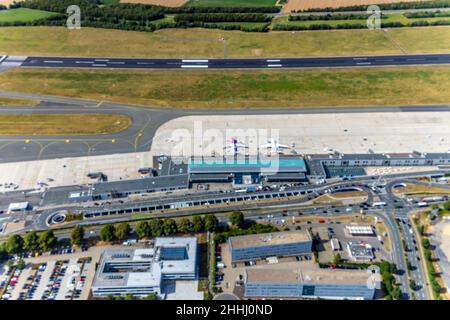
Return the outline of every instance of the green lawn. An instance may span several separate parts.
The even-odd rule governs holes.
[[[270,7],[275,5],[276,0],[191,0],[185,4],[185,6],[206,7]]]
[[[45,18],[49,17],[56,14],[56,13],[49,12],[45,11],[29,9],[25,8],[14,9],[4,10],[0,11],[0,22],[28,22]]]

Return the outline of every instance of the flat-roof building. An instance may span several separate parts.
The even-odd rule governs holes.
[[[372,227],[368,225],[347,225],[346,228],[347,233],[353,236],[372,236],[375,234],[374,231]]]
[[[367,286],[368,275],[366,270],[323,269],[321,269],[316,263],[303,263],[298,268],[276,267],[267,267],[259,268],[257,267],[247,268],[244,275],[245,297],[254,299],[261,298],[266,298],[319,299],[339,299],[370,300],[374,298],[377,285],[371,286]]]
[[[280,232],[230,237],[228,241],[231,254],[232,262],[247,261],[263,259],[269,257],[278,257],[300,255],[310,254],[312,250],[312,239],[307,231],[295,230],[297,231]]]
[[[304,174],[307,170],[305,160],[299,156],[293,157],[280,157],[276,156],[272,157],[246,157],[229,157],[207,158],[190,158],[188,165],[188,171],[192,181],[216,181],[214,180],[222,181],[235,178],[235,184],[242,184],[237,180],[242,180],[243,175],[247,176],[251,175],[253,181],[259,182],[259,177],[268,177],[272,181],[302,181],[307,179]]]
[[[352,260],[360,262],[368,262],[374,259],[374,255],[373,253],[372,246],[369,244],[365,242],[361,241],[357,242],[348,242],[347,244],[347,248],[349,255],[350,256]]]
[[[163,291],[163,280],[191,280],[196,279],[197,269],[197,241],[195,237],[185,238],[156,238],[154,246],[150,248],[130,249],[109,249],[103,252],[94,280],[92,288],[92,292],[95,297],[105,297],[109,295],[121,295],[132,294],[138,297],[143,297],[155,292],[160,297]]]

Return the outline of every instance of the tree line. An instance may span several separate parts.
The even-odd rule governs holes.
[[[263,14],[255,13],[247,14],[249,13],[238,13],[234,14],[220,13],[206,14],[202,13],[200,14],[179,14],[174,17],[174,22],[271,22],[272,18],[269,16]]]
[[[450,12],[446,11],[438,11],[440,10],[433,12],[407,12],[403,14],[406,18],[424,18],[443,17],[450,17]]]
[[[371,15],[363,14],[327,14],[325,15],[310,15],[302,16],[290,15],[288,18],[289,21],[311,21],[320,20],[322,21],[327,20],[325,21],[332,20],[365,20]],[[380,15],[382,19],[388,18],[384,15]]]
[[[430,1],[404,2],[393,3],[377,4],[378,7],[382,10],[393,10],[416,9],[441,8],[445,8],[450,7],[450,0],[434,0]],[[292,11],[295,12],[332,12],[355,11],[366,11],[369,5],[355,5],[353,6],[346,6],[335,8],[330,7],[324,8],[313,8],[302,10]]]

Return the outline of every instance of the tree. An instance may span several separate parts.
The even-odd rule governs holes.
[[[240,228],[242,228],[244,225],[244,216],[242,212],[238,211],[234,211],[230,216],[230,220],[231,224]]]
[[[156,293],[150,293],[146,298],[146,300],[157,300],[157,296]]]
[[[178,231],[181,232],[186,233],[191,231],[192,229],[192,225],[191,221],[187,218],[183,218],[179,221],[178,226]]]
[[[16,267],[21,270],[25,268],[26,266],[26,264],[24,260],[23,259],[19,259],[17,262]]]
[[[193,225],[193,231],[197,233],[200,232],[202,232],[204,229],[204,220],[199,216],[194,216],[193,219],[192,223]]]
[[[74,245],[80,245],[82,244],[84,239],[85,233],[84,227],[80,225],[76,225],[72,231],[71,236],[71,244]]]
[[[131,232],[131,228],[129,224],[125,222],[118,225],[115,231],[115,235],[117,239],[122,240],[126,239],[130,234]]]
[[[116,240],[115,228],[114,225],[108,224],[101,229],[100,234],[100,240],[107,242],[111,242]]]
[[[175,220],[168,218],[170,219],[165,219],[163,223],[163,234],[167,236],[173,234],[177,232],[177,226]]]
[[[144,221],[140,221],[142,222],[137,223],[136,228],[136,233],[138,234],[139,238],[145,238],[151,236],[151,230],[148,222]]]
[[[39,239],[39,243],[41,248],[45,251],[49,251],[52,247],[56,245],[57,241],[57,239],[55,236],[53,231],[51,229],[40,234]]]
[[[23,251],[24,243],[24,242],[23,238],[19,235],[13,235],[8,238],[8,239],[5,246],[6,250],[9,254],[15,254],[19,253]]]
[[[25,250],[30,251],[35,251],[39,249],[39,237],[35,231],[31,231],[33,232],[27,232],[24,236],[24,246]]]
[[[157,237],[159,237],[163,235],[163,223],[161,219],[152,219],[149,224],[150,226],[152,236]]]
[[[399,300],[401,296],[401,289],[399,287],[395,287],[392,292],[392,298],[395,300]]]
[[[124,298],[124,300],[135,300],[135,298],[133,294],[129,293],[130,294],[126,294]]]
[[[411,279],[410,282],[410,286],[411,290],[416,290],[417,285],[415,281],[416,280]]]
[[[205,219],[205,229],[208,231],[212,232],[216,231],[218,224],[218,220],[216,216],[214,215],[207,215]]]
[[[444,209],[448,211],[450,211],[450,201],[446,201],[443,205]]]
[[[333,263],[333,264],[338,265],[342,262],[342,258],[340,254],[338,253],[334,256]]]

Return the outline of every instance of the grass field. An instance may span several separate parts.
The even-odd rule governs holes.
[[[207,7],[270,7],[275,5],[276,0],[189,0],[184,6]]]
[[[238,31],[229,31],[202,29],[165,29],[152,33],[86,28],[79,30],[69,30],[59,27],[9,27],[0,29],[0,53],[6,53],[10,55],[42,55],[147,57],[222,58],[224,54],[224,44],[218,40],[223,36],[226,40],[229,58],[260,57],[291,57],[321,55],[397,54],[402,52],[379,30],[343,30],[288,32],[250,33]],[[450,25],[440,27],[412,28],[400,28],[388,29],[391,36],[410,53],[429,52],[450,52]]]
[[[196,71],[192,70],[176,71],[95,70],[41,69],[18,69],[0,74],[0,90],[47,94],[149,105],[197,108],[270,107],[344,106],[366,105],[425,104],[449,103],[450,99],[450,66],[407,67],[350,69],[326,69],[243,71],[234,70],[222,71]]]
[[[441,195],[450,194],[450,190],[449,189],[434,187],[412,184],[407,184],[406,188],[402,187],[396,188],[394,192],[404,194],[409,196],[414,195],[418,196],[421,195]]]
[[[131,123],[131,119],[127,116],[121,115],[87,114],[82,114],[64,115],[60,114],[44,115],[35,114],[31,115],[0,115],[0,134],[21,135],[30,135],[39,134],[54,135],[77,134],[102,134],[118,132],[128,127]]]
[[[26,8],[17,8],[19,9],[0,10],[0,22],[28,22],[49,17],[56,14],[54,13],[45,11],[28,9]]]
[[[33,106],[40,102],[36,100],[18,99],[12,98],[8,98],[0,97],[0,107],[3,106]]]

